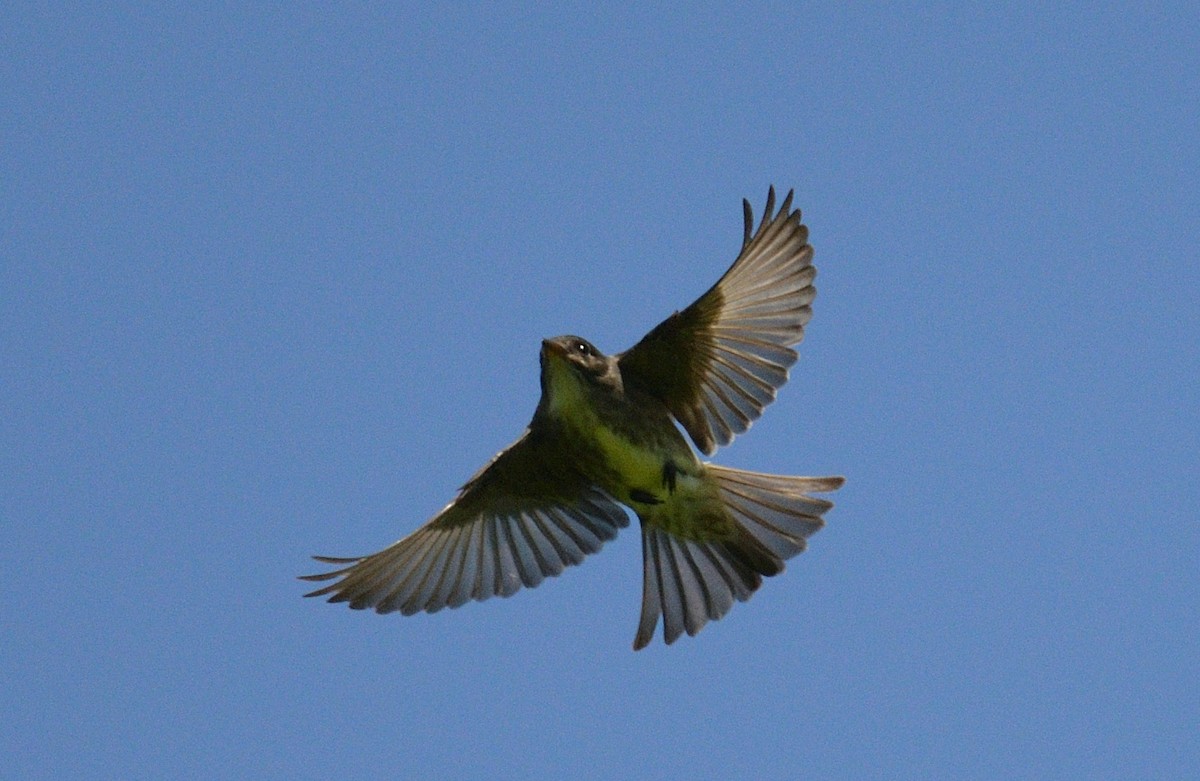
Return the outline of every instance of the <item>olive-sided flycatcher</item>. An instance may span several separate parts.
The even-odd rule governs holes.
[[[809,494],[837,490],[844,478],[780,476],[739,470],[700,461],[677,427],[678,422],[705,456],[747,430],[786,381],[812,310],[815,272],[807,229],[789,194],[776,214],[773,187],[757,231],[749,203],[744,201],[744,241],[738,257],[721,279],[694,303],[663,321],[628,351],[607,357],[584,338],[564,335],[541,342],[541,398],[525,432],[463,485],[457,497],[418,530],[379,552],[360,558],[315,557],[341,568],[304,579],[337,581],[309,594],[380,612],[430,612],[535,586],[595,552],[629,522],[622,505],[634,511],[641,524],[644,568],[642,610],[633,648],[644,648],[652,639],[661,613],[666,644],[725,615],[736,601],[746,601],[766,577],[782,573],[785,560],[803,551],[832,503]]]

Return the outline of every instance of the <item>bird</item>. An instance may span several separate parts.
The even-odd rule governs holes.
[[[661,616],[666,645],[726,615],[736,601],[747,601],[765,579],[783,572],[784,562],[804,550],[833,503],[811,495],[840,489],[845,478],[787,476],[734,469],[701,460],[749,429],[787,380],[815,298],[813,249],[790,190],[777,212],[772,185],[757,230],[750,202],[743,200],[743,242],[735,261],[713,286],[689,306],[671,315],[625,352],[607,356],[581,336],[567,335],[542,340],[539,359],[541,395],[531,421],[516,441],[496,455],[461,487],[455,499],[411,534],[371,555],[350,558],[314,556],[317,561],[338,568],[300,579],[331,583],[305,595],[384,613],[430,613],[535,587],[599,550],[629,524],[628,507],[640,521],[643,565],[642,603],[633,649],[644,649],[653,639]]]

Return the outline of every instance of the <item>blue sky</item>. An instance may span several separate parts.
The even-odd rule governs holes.
[[[1200,223],[1200,13],[1193,4],[1093,8],[974,5],[646,7],[636,11],[501,5],[163,8],[13,4],[1,9],[0,246],[0,559],[9,589],[2,610],[0,750],[11,778],[819,778],[1186,777],[1200,775],[1200,415],[1197,227]],[[795,191],[816,248],[819,297],[791,382],[748,434],[714,456],[719,463],[770,472],[847,475],[825,528],[779,578],[696,637],[631,652],[641,587],[639,539],[632,528],[580,567],[516,597],[405,619],[301,600],[310,554],[362,555],[424,523],[477,467],[518,435],[536,405],[538,340],[571,331],[614,353],[702,292],[737,254],[743,196],[761,211],[769,184]]]

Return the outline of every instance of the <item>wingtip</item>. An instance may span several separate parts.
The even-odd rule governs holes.
[[[816,492],[822,493],[835,491],[844,486],[846,479],[844,476],[828,476],[830,477],[821,478],[819,486],[813,489]]]
[[[310,598],[324,596],[333,592],[336,588],[338,584],[336,583],[301,595],[305,598]],[[311,576],[307,577],[301,576],[300,580],[313,580]]]
[[[333,557],[329,556],[313,555],[312,558],[318,562],[330,564],[351,564],[359,561],[364,557]]]
[[[791,209],[794,196],[794,189],[789,189],[789,190],[780,209],[780,214],[785,215],[791,215]]]
[[[772,224],[782,217],[789,217],[793,214],[792,207],[794,196],[794,188],[789,190],[780,208],[776,211],[776,193],[774,185],[769,185],[767,202],[758,227],[757,235],[766,230],[768,225]],[[751,215],[748,204],[744,201],[747,221],[744,245],[749,242],[751,237],[749,232]]]
[[[361,561],[362,557],[336,557],[313,555],[313,559],[323,564],[340,565],[351,565]],[[345,568],[322,573],[297,576],[299,580],[310,582],[321,582],[336,578],[345,573]],[[332,590],[333,585],[304,595],[306,597],[319,596]]]

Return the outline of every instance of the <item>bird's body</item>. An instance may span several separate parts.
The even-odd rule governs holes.
[[[669,500],[676,491],[678,478],[668,479],[669,474],[697,478],[703,467],[674,424],[667,407],[657,399],[632,388],[626,388],[616,358],[606,358],[580,337],[566,336],[544,342],[542,351],[543,399],[530,424],[531,431],[544,431],[560,439],[563,447],[594,482],[619,501],[633,507],[659,505]],[[572,352],[582,348],[604,368],[596,382],[581,380],[572,360]]]
[[[564,336],[542,341],[541,398],[526,432],[466,483],[457,498],[418,531],[378,553],[359,559],[317,559],[350,566],[306,580],[340,579],[312,594],[383,612],[430,612],[531,587],[595,551],[629,521],[617,503],[635,510],[642,526],[644,562],[643,603],[635,649],[648,644],[661,613],[667,643],[724,615],[735,601],[747,600],[765,577],[780,573],[784,560],[804,549],[806,538],[823,525],[821,515],[833,505],[807,494],[837,489],[843,478],[788,477],[735,470],[700,461],[675,424],[677,420],[705,454],[747,429],[786,379],[815,294],[807,230],[790,208],[791,193],[776,216],[772,189],[762,223],[754,236],[748,203],[742,253],[722,279],[690,307],[671,316],[626,353],[607,357],[581,337]]]

